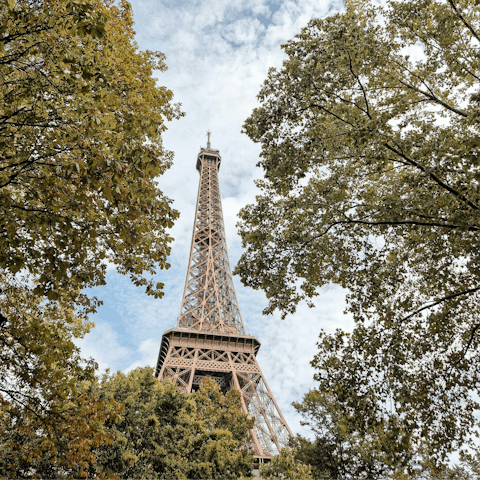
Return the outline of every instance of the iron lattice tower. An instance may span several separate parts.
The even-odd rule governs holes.
[[[182,391],[189,392],[197,389],[205,376],[213,377],[224,393],[233,388],[240,390],[243,410],[255,420],[254,429],[250,432],[255,456],[260,459],[276,455],[287,443],[292,434],[269,388],[256,359],[260,344],[254,336],[246,335],[234,288],[227,250],[218,177],[221,158],[218,150],[211,149],[209,137],[206,148],[202,148],[198,154],[196,167],[200,174],[195,220],[186,282],[181,309],[176,328],[169,329],[163,335],[156,370],[157,379],[171,377]]]

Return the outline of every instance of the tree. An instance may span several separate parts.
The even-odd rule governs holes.
[[[302,425],[310,427],[315,436],[314,440],[310,441],[298,436],[291,443],[295,446],[296,458],[312,466],[315,478],[324,475],[328,478],[345,479],[379,478],[404,472],[411,476],[419,469],[415,462],[415,452],[411,447],[409,432],[405,430],[401,420],[394,414],[387,416],[377,405],[377,399],[370,392],[363,396],[358,396],[356,388],[340,391],[344,385],[339,385],[337,392],[333,395],[314,389],[305,394],[302,403],[294,403],[295,408],[302,416]],[[343,402],[337,402],[338,397]]]
[[[107,262],[114,264],[120,273],[127,274],[137,286],[144,286],[148,294],[161,298],[163,285],[149,278],[157,268],[168,268],[167,258],[172,240],[167,230],[178,216],[158,187],[156,178],[170,166],[174,154],[164,149],[161,137],[167,121],[180,117],[179,106],[172,103],[173,94],[168,88],[157,86],[153,70],[166,70],[163,53],[139,51],[134,39],[132,11],[129,3],[123,0],[116,5],[108,0],[0,0],[0,368],[1,435],[6,447],[20,461],[2,465],[11,477],[21,463],[24,472],[38,471],[51,475],[35,459],[49,447],[55,471],[60,475],[60,464],[73,475],[80,475],[91,458],[90,447],[95,440],[96,416],[101,421],[110,407],[85,397],[77,387],[78,380],[93,380],[95,364],[81,359],[71,339],[84,335],[92,325],[87,319],[99,303],[95,297],[89,298],[84,289],[104,284]],[[32,442],[20,441],[14,426],[23,424]],[[88,412],[88,421],[76,415]],[[17,454],[15,444],[26,446]],[[70,447],[76,453],[68,460]]]
[[[335,386],[358,388],[362,396],[372,387],[385,412],[391,405],[419,441],[426,437],[437,460],[467,442],[477,427],[479,371],[480,283],[480,166],[479,10],[474,0],[390,1],[385,7],[374,7],[366,1],[349,1],[344,12],[310,22],[295,39],[283,46],[287,57],[281,70],[271,69],[259,96],[260,105],[245,122],[244,131],[262,146],[261,163],[265,178],[257,183],[261,190],[256,202],[240,211],[240,230],[245,251],[235,269],[244,284],[264,290],[270,302],[264,313],[279,309],[284,316],[295,311],[298,302],[306,300],[310,305],[323,286],[334,283],[348,289],[347,308],[357,324],[352,334],[322,335],[316,365],[321,391],[334,393]]]
[[[147,293],[160,297],[162,285],[148,282],[141,272],[155,273],[156,265],[168,268],[167,259],[171,238],[166,232],[178,215],[158,187],[155,179],[170,166],[173,154],[163,148],[161,137],[166,121],[180,116],[178,105],[172,105],[172,92],[164,87],[157,87],[153,69],[165,70],[164,55],[158,52],[140,52],[134,41],[132,11],[128,2],[121,1],[119,8],[106,1],[90,0],[83,2],[31,0],[2,0],[0,11],[0,94],[2,100],[0,114],[0,267],[6,272],[27,271],[36,283],[35,293],[53,300],[70,296],[76,302],[90,305],[82,294],[73,290],[72,286],[83,288],[104,283],[105,261],[115,264],[119,272],[130,275],[136,285],[146,285]]]
[[[286,447],[281,450],[279,454],[271,459],[271,461],[260,466],[260,472],[261,478],[268,480],[281,478],[282,479],[309,479],[313,478],[311,474],[311,467],[296,460],[294,454],[290,448]],[[321,476],[317,476],[314,478],[322,478]]]
[[[314,389],[305,394],[301,403],[293,404],[302,417],[301,425],[309,427],[315,438],[311,441],[298,435],[291,439],[292,452],[295,460],[311,466],[313,478],[336,479],[385,479],[389,478],[399,480],[462,480],[479,478],[479,452],[460,455],[460,464],[437,465],[431,455],[431,447],[425,442],[418,449],[411,440],[411,431],[404,425],[403,420],[394,413],[387,416],[379,407],[379,403],[371,391],[360,397],[356,388],[352,388],[333,395]],[[338,403],[340,397],[344,402]],[[344,385],[338,385],[340,390]]]
[[[113,440],[113,435],[104,429],[104,422],[108,419],[115,422],[122,407],[113,401],[95,398],[82,388],[82,382],[93,380],[96,365],[92,360],[86,361],[80,357],[79,350],[73,342],[73,336],[80,337],[87,330],[81,319],[76,316],[74,309],[66,310],[54,302],[44,302],[22,286],[9,285],[5,293],[8,301],[4,301],[6,321],[0,326],[0,379],[0,478],[82,478],[87,476],[89,466],[95,459],[92,449],[101,444],[109,445]]]
[[[198,392],[190,394],[179,392],[173,382],[167,380],[159,382],[153,375],[153,368],[148,367],[135,369],[127,375],[118,372],[113,375],[104,375],[100,382],[91,384],[90,390],[97,398],[114,400],[125,405],[122,421],[117,423],[111,420],[106,422],[106,430],[116,437],[112,445],[103,444],[96,450],[97,460],[92,466],[91,474],[107,476],[117,475],[121,478],[250,478],[253,462],[253,457],[246,443],[248,432],[254,423],[242,412],[239,392],[232,390],[224,396],[215,382],[208,378],[203,381]]]

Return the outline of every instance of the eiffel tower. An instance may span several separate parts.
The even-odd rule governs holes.
[[[277,454],[287,443],[292,434],[269,388],[256,358],[261,343],[255,337],[247,335],[240,313],[234,288],[227,250],[218,177],[221,158],[218,150],[212,149],[210,145],[210,132],[208,132],[207,148],[201,148],[197,158],[196,167],[200,174],[200,178],[188,271],[181,309],[176,328],[169,329],[163,334],[155,374],[158,379],[172,378],[180,390],[188,393],[197,390],[203,378],[208,376],[214,379],[224,394],[233,387],[241,393],[242,408],[249,416],[255,418],[254,428],[250,433],[256,462],[261,462]]]

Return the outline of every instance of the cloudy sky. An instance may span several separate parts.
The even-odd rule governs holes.
[[[182,298],[192,233],[199,176],[195,169],[196,157],[200,146],[206,146],[206,130],[212,130],[212,147],[220,150],[223,163],[219,172],[229,256],[233,268],[241,254],[241,245],[235,226],[239,209],[254,200],[256,191],[253,181],[262,175],[256,164],[261,150],[240,132],[243,123],[257,103],[256,96],[270,67],[280,67],[284,58],[280,45],[295,36],[311,18],[328,16],[342,8],[341,0],[167,0],[132,0],[136,25],[137,41],[141,49],[160,50],[167,55],[168,72],[158,74],[159,84],[169,87],[174,93],[176,101],[182,103],[186,117],[170,124],[164,139],[167,148],[175,152],[174,166],[160,180],[161,189],[172,199],[181,216],[172,230],[175,239],[170,260],[172,268],[159,274],[159,280],[165,283],[165,298],[154,300],[114,271],[108,271],[107,285],[93,292],[105,302],[93,319],[97,327],[79,343],[85,356],[94,358],[102,369],[127,371],[138,366],[155,365],[163,332],[176,325]],[[234,278],[241,312],[248,334],[256,335],[262,345],[257,358],[274,395],[293,432],[308,435],[291,404],[314,386],[312,369],[309,364],[316,350],[316,340],[321,329],[331,332],[339,327],[351,329],[351,319],[343,314],[345,305],[344,294],[339,287],[331,287],[319,298],[315,309],[302,308],[287,320],[281,321],[278,315],[263,317],[260,313],[267,303],[263,294],[242,286],[238,278]]]

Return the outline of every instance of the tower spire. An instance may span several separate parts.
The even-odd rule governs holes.
[[[202,148],[198,154],[196,167],[200,174],[195,220],[186,281],[181,308],[176,327],[166,331],[163,335],[155,374],[160,379],[171,377],[181,390],[187,392],[198,389],[201,380],[206,376],[212,377],[224,393],[234,387],[241,393],[243,411],[256,419],[251,433],[253,450],[257,459],[267,458],[277,454],[288,442],[291,432],[267,384],[256,359],[261,343],[254,337],[246,334],[236,298],[227,250],[218,177],[221,159],[219,151],[210,148],[210,132],[208,131],[207,149]]]
[[[211,133],[208,129],[207,131],[207,149],[211,149],[210,140]]]

